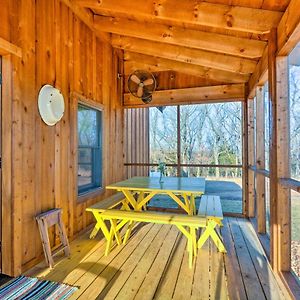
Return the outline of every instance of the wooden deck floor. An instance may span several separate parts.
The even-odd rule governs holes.
[[[217,252],[214,245],[207,243],[199,253],[192,269],[188,269],[188,257],[186,249],[186,240],[175,227],[165,225],[139,224],[127,245],[116,247],[107,257],[103,256],[105,244],[103,239],[89,240],[87,234],[77,239],[71,243],[72,254],[70,258],[61,259],[52,270],[45,268],[42,264],[31,270],[30,275],[42,277],[50,280],[63,282],[80,287],[71,299],[140,299],[144,300],[151,299],[253,299],[257,300],[266,299],[284,299],[278,286],[261,247],[251,226],[247,220],[236,218],[226,218],[222,229],[222,233],[228,252],[225,256]]]

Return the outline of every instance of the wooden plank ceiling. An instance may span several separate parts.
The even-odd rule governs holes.
[[[145,0],[139,3],[131,0],[64,0],[74,7],[93,16],[93,20],[89,21],[94,30],[100,34],[108,34],[113,47],[124,50],[124,75],[128,75],[134,70],[142,68],[152,72],[174,71],[202,78],[212,85],[225,85],[254,82],[260,74],[259,70],[265,66],[263,55],[266,51],[270,30],[278,25],[291,0],[208,0],[204,1],[190,0]]]

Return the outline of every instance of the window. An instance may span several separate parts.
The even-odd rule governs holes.
[[[290,167],[291,177],[299,183],[300,179],[300,42],[294,49],[289,56],[289,96],[290,134]],[[300,253],[300,194],[294,190],[291,190],[291,264],[293,273],[300,279],[300,261],[299,257]]]
[[[268,88],[268,84],[267,82],[264,86],[264,101],[265,109],[264,107],[265,118],[264,116],[265,124],[265,169],[268,170],[269,170],[269,159],[270,153],[269,155],[270,148],[269,150],[270,144],[270,114],[269,116],[270,110],[269,95]]]
[[[160,161],[167,163],[166,176],[201,177],[206,177],[206,194],[216,194],[221,196],[223,210],[227,212],[242,213],[242,124],[241,120],[242,112],[242,105],[238,102],[226,103],[204,104],[158,107],[149,108],[149,134],[150,164],[156,164]],[[157,197],[150,204],[156,206],[170,207],[172,200],[169,204],[166,198]],[[151,166],[150,172],[150,176],[159,176],[156,166]]]
[[[177,130],[177,106],[168,106],[166,107],[155,107],[149,109],[149,131],[150,145],[150,163],[154,163],[157,164],[160,160],[168,164],[177,164],[178,162],[177,149],[178,151]],[[177,176],[177,168],[175,167],[168,166],[166,171],[168,176]],[[155,175],[155,172],[157,172],[156,168],[152,168],[151,175]]]
[[[98,110],[79,104],[78,107],[78,195],[85,193],[103,186],[102,185],[102,125],[101,127],[102,112]]]

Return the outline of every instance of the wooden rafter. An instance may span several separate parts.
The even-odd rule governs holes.
[[[10,54],[12,54],[18,57],[22,57],[22,49],[11,43],[0,37],[0,55],[2,56]]]
[[[129,75],[136,70],[143,70],[151,72],[159,72],[168,71],[170,70],[159,66],[153,65],[148,64],[141,61],[135,61],[127,60],[129,61],[124,61],[124,75]]]
[[[277,41],[278,55],[288,55],[291,50],[293,49],[300,39],[300,16],[299,12],[300,2],[299,0],[291,0],[291,1],[280,22],[277,29]]]
[[[287,55],[296,45],[300,38],[300,16],[299,14],[300,0],[291,0],[289,5],[278,25],[277,30],[277,55]],[[259,85],[266,81],[267,77],[268,61],[268,53],[266,49],[263,55],[258,64],[255,71],[252,75],[249,81],[249,97],[253,97],[255,90],[256,85]]]
[[[113,35],[112,38],[112,44],[115,48],[119,48],[125,50],[153,56],[179,61],[216,69],[233,72],[244,74],[248,74],[253,72],[256,66],[256,61],[243,58],[240,58],[201,50],[183,47],[174,45],[170,45],[163,43],[128,37]]]
[[[135,97],[128,93],[124,95],[124,101],[123,105],[128,108],[133,107],[145,107],[154,106],[171,105],[190,104],[219,102],[234,101],[243,101],[245,93],[245,84],[229,84],[231,85],[226,85],[203,87],[190,88],[180,89],[176,89],[156,91],[153,95],[152,101],[148,104],[144,104],[141,99]]]
[[[94,26],[93,13],[88,11],[75,3],[75,1],[69,0],[61,0],[65,5],[69,7],[76,16],[87,26],[94,32],[95,32],[96,36],[102,40],[103,41],[110,43],[110,38],[109,34],[96,30]]]
[[[127,0],[120,1],[118,0],[75,0],[75,2],[82,6],[91,8],[101,12],[110,13],[120,13],[126,16],[137,16],[146,20],[151,20],[155,19],[166,20],[175,23],[183,24],[201,25],[219,28],[257,33],[263,33],[267,32],[273,27],[277,25],[282,15],[282,12],[277,12],[259,9],[208,3],[200,1],[183,0],[174,2],[170,0],[160,1],[145,0],[142,4],[138,5],[135,1]]]
[[[95,21],[95,27],[100,31],[108,32],[121,35],[161,42],[210,51],[255,59],[261,57],[263,51],[266,45],[266,43],[262,41],[241,38],[225,35],[206,32],[179,27],[170,26],[153,22],[139,22],[123,18],[116,18],[96,15],[94,19]]]
[[[206,68],[201,66],[188,63],[180,62],[172,60],[141,54],[125,52],[124,59],[132,62],[136,61],[145,63],[154,67],[157,67],[163,70],[171,70],[205,78],[221,82],[236,83],[240,83],[247,82],[249,78],[248,75],[229,72],[227,71],[218,70],[210,68]]]

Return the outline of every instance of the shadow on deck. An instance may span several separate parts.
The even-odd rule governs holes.
[[[57,261],[54,269],[45,268],[42,264],[31,270],[29,275],[41,277],[50,280],[63,282],[80,288],[70,299],[175,299],[266,299],[284,299],[253,229],[249,221],[238,218],[225,218],[224,226],[221,230],[228,253],[224,255],[217,252],[215,246],[210,242],[206,243],[202,249],[198,251],[198,255],[191,270],[188,266],[188,254],[186,250],[186,240],[175,226],[146,224],[138,224],[132,236],[127,245],[115,247],[107,257],[104,256],[105,241],[100,236],[94,240],[90,240],[87,233],[71,243],[72,254],[70,258],[63,258]]]

